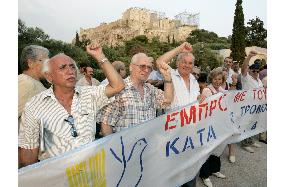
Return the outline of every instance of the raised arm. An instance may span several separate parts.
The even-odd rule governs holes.
[[[169,64],[171,60],[172,59],[177,55],[180,53],[185,52],[191,52],[192,50],[192,46],[188,42],[184,42],[184,43],[177,47],[167,52],[161,56],[156,60],[157,64],[161,62],[165,62]]]
[[[169,65],[163,62],[159,64],[158,67],[161,73],[164,78],[164,104],[166,105],[170,105],[173,99],[174,95],[174,90],[172,80],[171,78],[170,67]]]
[[[124,83],[122,78],[120,75],[114,68],[105,56],[103,52],[101,47],[98,45],[88,45],[86,48],[87,53],[89,54],[98,61],[98,64],[103,71],[109,81],[109,83],[106,87],[105,93],[109,98],[113,96],[117,93],[124,89]]]
[[[241,74],[244,76],[246,76],[248,71],[248,65],[251,58],[257,54],[255,51],[250,51],[250,52],[247,57],[244,61],[241,68]]]

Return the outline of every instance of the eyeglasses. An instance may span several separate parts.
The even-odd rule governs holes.
[[[78,134],[75,127],[74,126],[74,119],[72,115],[69,115],[67,119],[63,120],[67,122],[68,122],[71,127],[71,133],[72,137],[77,137],[78,135]]]
[[[253,73],[259,73],[259,70],[252,70]]]
[[[153,71],[153,67],[152,66],[142,65],[132,64],[138,66],[141,71],[145,71],[147,68],[149,72],[152,72]]]

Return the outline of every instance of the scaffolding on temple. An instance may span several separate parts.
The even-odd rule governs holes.
[[[200,13],[198,13],[192,14],[186,11],[185,11],[181,13],[179,13],[179,14],[175,16],[175,19],[180,21],[181,25],[188,25],[195,26],[199,27],[199,19]]]

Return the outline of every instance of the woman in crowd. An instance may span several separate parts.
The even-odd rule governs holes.
[[[214,175],[219,178],[225,178],[225,174],[220,173],[221,164],[220,157],[218,157],[214,155],[210,155],[206,162],[203,164],[200,170],[200,176],[205,185],[209,187],[213,187],[212,183],[209,178],[209,176],[213,174]],[[225,90],[222,86],[223,83],[226,82],[226,78],[223,72],[223,70],[220,66],[220,68],[216,68],[211,71],[208,77],[208,81],[209,85],[205,88],[203,89],[202,94],[207,97],[218,93],[219,92],[224,92]]]

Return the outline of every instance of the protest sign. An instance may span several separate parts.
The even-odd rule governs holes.
[[[65,186],[94,186],[98,187],[153,186],[162,186],[169,187],[181,185],[195,177],[202,165],[211,154],[220,154],[216,150],[222,151],[227,142],[233,142],[266,130],[266,89],[255,89],[241,92],[235,91],[223,93],[219,93],[208,98],[204,102],[200,104],[196,102],[180,108],[135,127],[108,136],[59,156],[51,158],[19,170],[19,186],[44,186],[48,187]],[[247,122],[257,122],[256,125]]]

